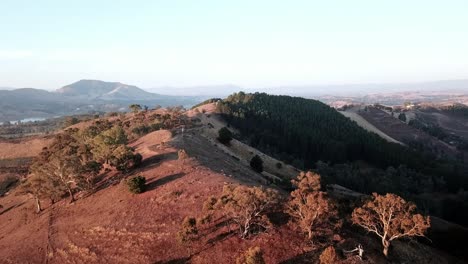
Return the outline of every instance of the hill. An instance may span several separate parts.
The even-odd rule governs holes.
[[[468,188],[468,167],[461,160],[445,159],[425,153],[417,146],[407,146],[389,142],[378,135],[365,130],[334,109],[318,101],[296,97],[267,95],[262,93],[251,94],[237,93],[217,103],[218,110],[230,126],[239,130],[239,139],[273,157],[302,169],[317,169],[326,183],[337,183],[351,189],[368,194],[373,192],[386,193],[396,193],[416,202],[436,215],[468,226],[468,215],[446,209],[448,205],[468,209],[468,203],[464,201],[464,192],[459,192],[461,188]],[[429,193],[438,193],[439,196],[424,195]],[[445,206],[435,201],[444,200]]]
[[[81,80],[79,81],[56,90],[57,93],[66,96],[74,96],[89,100],[124,100],[128,101],[137,100],[149,100],[159,98],[160,100],[163,96],[147,92],[133,85],[128,85],[117,82],[107,82],[96,80]]]
[[[31,118],[47,118],[66,115],[94,113],[99,112],[126,111],[129,104],[136,103],[152,107],[157,105],[166,106],[175,106],[182,105],[186,107],[190,107],[202,99],[198,97],[184,96],[171,96],[151,93],[137,87],[116,82],[107,82],[95,80],[82,80],[63,87],[53,92],[39,89],[27,88],[11,90],[0,90],[0,122],[21,120]]]
[[[349,202],[339,201],[342,207],[340,216],[346,224],[331,237],[308,241],[281,206],[291,191],[290,187],[280,187],[281,180],[288,181],[299,173],[296,169],[234,138],[229,145],[223,145],[217,139],[219,128],[229,125],[220,117],[215,102],[188,111],[160,109],[91,120],[69,127],[69,133],[84,133],[84,140],[98,131],[115,128],[122,128],[128,138],[127,146],[142,155],[141,164],[126,171],[120,171],[106,163],[100,172],[92,189],[85,191],[75,188],[76,202],[70,203],[65,199],[60,199],[51,204],[48,199],[43,199],[43,211],[38,214],[34,213],[35,203],[31,196],[21,192],[21,188],[11,189],[0,200],[0,247],[1,263],[214,263],[235,263],[236,259],[250,247],[257,246],[262,249],[266,263],[317,263],[320,255],[326,245],[333,245],[337,250],[341,263],[357,263],[357,255],[345,253],[360,244],[365,248],[364,263],[385,263],[378,238],[349,224]],[[230,185],[257,186],[277,191],[282,198],[279,208],[273,210],[267,216],[273,224],[265,230],[258,229],[247,239],[240,238],[236,229],[221,210],[206,219],[206,202],[223,194],[223,189]],[[409,243],[403,241],[393,243],[391,262],[432,263],[464,263],[422,240]],[[187,242],[180,241],[179,236],[183,220],[187,217],[194,217],[197,221],[198,232],[196,238]],[[128,191],[126,180],[138,175],[146,177],[146,191],[140,194],[133,194]],[[36,150],[49,139],[36,139],[20,145],[16,156],[25,154],[26,144],[34,145]],[[248,163],[256,154],[264,161],[264,172],[255,172]],[[10,152],[18,140],[8,143]],[[11,157],[1,151],[7,151],[0,148],[0,156]],[[231,130],[236,134],[242,132],[231,126]],[[360,201],[348,201],[352,204]]]

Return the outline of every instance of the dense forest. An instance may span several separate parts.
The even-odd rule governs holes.
[[[240,91],[217,103],[218,109],[230,126],[237,128],[241,132],[240,138],[256,148],[301,169],[319,169],[325,183],[336,183],[364,193],[377,192],[381,193],[394,192],[417,201],[423,193],[453,193],[459,196],[447,195],[443,203],[460,210],[467,207],[464,190],[468,189],[468,182],[465,175],[468,175],[468,170],[465,164],[447,160],[439,160],[432,156],[398,144],[388,142],[377,135],[364,130],[354,122],[339,113],[334,109],[318,101],[296,97],[268,95],[264,93],[246,94]],[[467,225],[466,217],[440,208],[427,208],[430,212]],[[420,201],[425,204],[432,201]]]

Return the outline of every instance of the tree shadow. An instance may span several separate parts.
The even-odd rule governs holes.
[[[26,203],[24,202],[21,203],[16,205],[14,205],[9,207],[1,212],[0,211],[0,215],[2,215],[7,212],[15,208],[22,206],[22,205]]]
[[[140,168],[145,170],[153,167],[159,164],[161,161],[166,160],[174,160],[178,159],[178,155],[177,152],[168,152],[170,153],[165,153],[154,155],[143,160],[141,164],[139,166]]]
[[[277,211],[269,213],[268,212],[267,216],[272,224],[276,226],[282,226],[286,224],[290,221],[291,216],[288,214],[284,212],[280,211]]]
[[[177,173],[165,177],[163,178],[157,179],[147,183],[146,186],[146,190],[149,191],[153,190],[160,186],[161,186],[185,176],[185,173]]]
[[[305,252],[307,253],[300,254],[290,259],[280,262],[280,264],[287,264],[306,263],[316,263],[317,255],[319,253],[315,252]]]
[[[171,259],[173,260],[165,261],[158,261],[153,264],[182,264],[189,263],[189,262],[191,258],[192,257],[182,257],[184,258]]]
[[[227,239],[236,233],[235,232],[234,230],[233,230],[229,230],[231,231],[224,232],[220,234],[219,234],[213,238],[209,239],[207,242],[207,244],[216,244],[214,243],[219,242]]]
[[[112,177],[107,178],[107,177],[110,172],[111,171],[107,171],[97,176],[95,180],[96,182],[96,187],[92,190],[87,193],[84,197],[87,197],[92,195],[111,186],[113,186],[119,183],[122,179],[126,177],[126,174],[120,173]]]

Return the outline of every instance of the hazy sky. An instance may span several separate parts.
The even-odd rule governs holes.
[[[54,89],[80,79],[98,79],[133,84],[146,88],[166,85],[183,86],[213,84],[235,84],[247,87],[290,85],[384,82],[400,82],[468,78],[468,1],[392,0],[295,1],[291,0],[243,1],[200,0],[182,1],[173,0],[123,1],[92,1],[0,0],[0,86],[31,87]]]

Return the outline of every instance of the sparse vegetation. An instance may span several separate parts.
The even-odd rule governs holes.
[[[131,104],[129,107],[130,110],[134,113],[136,113],[142,110],[142,109],[141,105],[137,104]]]
[[[197,108],[197,107],[211,103],[215,103],[222,100],[221,98],[210,98],[212,99],[208,99],[204,101],[193,106],[191,109]]]
[[[198,235],[197,220],[193,217],[185,217],[182,223],[181,228],[177,235],[180,242],[183,243],[196,239],[197,235]]]
[[[247,250],[241,256],[236,259],[236,264],[265,264],[265,261],[263,257],[263,252],[260,247],[252,247]]]
[[[129,191],[135,194],[139,194],[144,192],[146,188],[146,178],[142,176],[137,176],[127,180],[127,184],[128,188]]]
[[[189,156],[188,155],[184,149],[180,149],[179,151],[178,149],[178,160],[185,160],[189,158]]]
[[[335,248],[332,246],[328,246],[321,254],[319,258],[320,262],[320,264],[334,264],[336,263],[338,258],[336,252]]]

